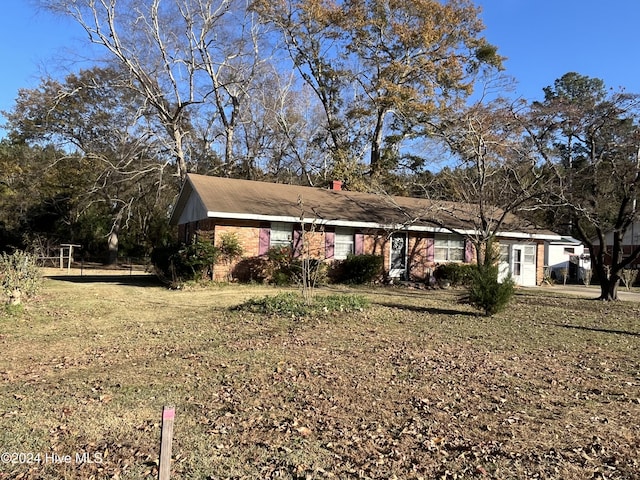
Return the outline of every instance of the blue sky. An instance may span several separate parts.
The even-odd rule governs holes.
[[[45,71],[53,75],[59,71],[60,57],[69,57],[69,50],[75,48],[83,37],[81,29],[71,21],[59,18],[38,10],[30,0],[5,0],[0,17],[0,63],[3,67],[0,76],[0,111],[7,111],[12,107],[19,88],[33,88],[37,86]]]
[[[514,77],[518,83],[515,94],[530,100],[542,98],[542,88],[569,71],[603,79],[609,87],[624,87],[628,92],[640,93],[640,33],[636,27],[640,18],[640,0],[476,0],[483,11],[482,16],[487,28],[484,33],[488,40],[499,47],[499,52],[507,58],[506,73]],[[82,30],[71,21],[54,17],[45,12],[39,12],[30,0],[5,0],[0,18],[0,61],[3,66],[0,78],[0,111],[11,109],[19,88],[34,88],[44,73],[64,75],[59,69],[61,58],[75,58],[68,52],[82,51],[84,38]]]
[[[507,57],[506,72],[518,80],[517,93],[527,99],[542,99],[542,87],[554,84],[554,80],[571,71],[587,76],[601,78],[608,87],[623,88],[629,92],[640,93],[640,32],[637,27],[640,16],[640,0],[479,0],[475,3],[483,9],[482,17],[486,26],[485,35],[490,42],[499,47],[499,52]]]

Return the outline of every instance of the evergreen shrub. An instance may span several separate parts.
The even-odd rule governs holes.
[[[157,271],[160,276],[170,280],[175,283],[181,283],[187,281],[192,281],[201,280],[212,274],[212,267],[217,261],[219,254],[219,249],[208,241],[198,240],[190,244],[179,244],[160,247],[154,249],[151,256],[151,260]]]
[[[338,263],[334,266],[335,272],[334,276],[336,281],[341,283],[356,284],[364,284],[373,283],[380,280],[383,276],[383,268],[384,262],[383,257],[379,255],[367,254],[359,255],[351,254],[344,260]]]
[[[475,264],[448,263],[439,265],[436,267],[433,274],[437,281],[449,281],[452,286],[468,286],[471,282],[473,272],[476,268]]]
[[[471,279],[468,289],[468,294],[467,301],[476,308],[484,312],[485,316],[492,316],[504,310],[512,298],[515,292],[515,283],[510,276],[505,279],[501,282],[498,281],[498,275],[499,271],[498,266],[494,264],[488,265],[479,265],[471,270]]]

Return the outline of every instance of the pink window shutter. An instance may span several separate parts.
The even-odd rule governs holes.
[[[259,231],[259,255],[265,255],[268,251],[270,247],[270,227],[261,227]]]
[[[298,229],[293,229],[293,254],[294,258],[300,257],[303,252],[303,239],[302,230]]]
[[[426,238],[426,261],[429,262],[434,262],[435,256],[435,239],[433,238]]]
[[[465,262],[467,263],[471,263],[474,261],[475,255],[475,250],[473,245],[471,241],[467,240],[465,240]]]
[[[357,255],[361,255],[365,253],[364,250],[364,234],[360,233],[356,233],[355,236],[354,253]]]
[[[335,232],[325,232],[325,257],[328,259],[333,259],[335,254]]]

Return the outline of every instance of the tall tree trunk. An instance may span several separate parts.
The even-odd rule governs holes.
[[[618,299],[618,289],[620,281],[620,277],[616,275],[611,275],[607,278],[600,279],[600,284],[601,294],[599,298],[601,300],[612,301]]]
[[[184,134],[182,130],[178,124],[174,123],[169,130],[170,134],[173,138],[175,151],[176,163],[178,174],[181,181],[185,179],[188,172],[188,168],[184,152],[184,147],[183,140]]]
[[[382,167],[381,163],[382,157],[383,128],[384,124],[384,117],[386,113],[386,110],[380,110],[377,115],[376,124],[371,144],[370,167],[370,173],[372,177],[374,177],[381,173]]]
[[[613,243],[610,258],[611,263],[609,268],[603,268],[604,273],[602,281],[601,279],[601,300],[618,300],[617,292],[621,277],[620,276],[622,268],[622,260],[624,256],[622,247],[623,233],[619,228],[613,231]]]
[[[119,231],[121,227],[122,217],[123,213],[123,209],[121,207],[116,214],[113,222],[111,230],[107,238],[108,244],[108,265],[112,266],[117,264],[118,259],[119,241]]]
[[[118,258],[118,233],[116,229],[113,229],[110,233],[108,237],[108,265],[112,266],[117,264]]]

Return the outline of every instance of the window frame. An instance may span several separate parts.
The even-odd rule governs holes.
[[[271,222],[269,238],[269,248],[291,248],[293,244],[293,225],[285,222]]]
[[[523,265],[535,265],[536,259],[536,245],[524,245],[523,252],[523,256],[522,261]]]
[[[355,254],[355,232],[353,229],[345,227],[336,227],[334,234],[334,251],[333,258],[337,260],[343,260],[347,258],[349,254]],[[339,248],[341,247],[347,246],[350,248]]]
[[[444,236],[435,236],[434,241],[434,262],[460,263],[464,263],[466,256],[466,243],[464,237],[450,236]],[[458,252],[459,259],[452,259],[452,252]],[[446,252],[445,258],[439,256],[439,251],[443,250]],[[446,241],[445,245],[441,244]]]

